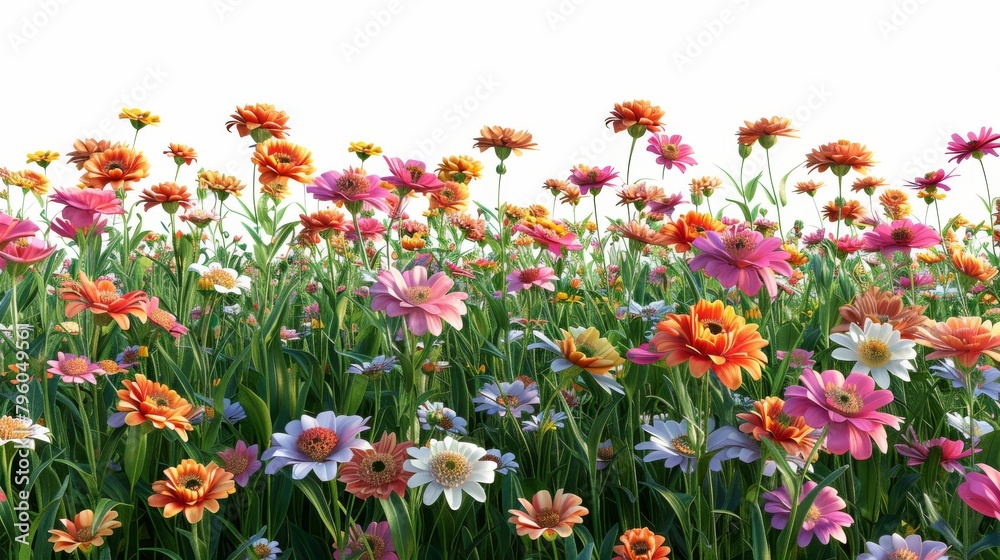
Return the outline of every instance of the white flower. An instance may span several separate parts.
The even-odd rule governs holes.
[[[189,265],[188,271],[197,272],[201,277],[201,281],[207,284],[206,289],[214,289],[220,293],[240,294],[244,291],[251,289],[251,279],[245,275],[239,275],[236,270],[229,268],[223,268],[219,263],[211,263],[207,266],[196,263]]]
[[[282,551],[279,547],[277,541],[269,541],[265,538],[261,538],[253,542],[250,548],[251,548],[255,556],[253,557],[262,560],[276,560],[278,556]],[[247,554],[246,559],[250,560],[251,556]]]
[[[948,424],[962,433],[965,438],[970,438],[975,437],[977,440],[984,435],[994,431],[993,426],[987,422],[978,420],[974,420],[974,429],[970,431],[970,426],[973,426],[973,422],[969,417],[960,415],[959,413],[952,412],[946,414],[946,420]]]
[[[900,338],[900,333],[887,323],[883,324],[875,323],[870,319],[866,319],[863,328],[851,323],[849,333],[838,333],[830,335],[830,339],[843,347],[835,349],[832,354],[834,359],[855,363],[850,372],[869,374],[880,388],[885,389],[890,385],[890,373],[905,381],[911,380],[907,371],[915,368],[909,360],[916,358],[915,341]]]
[[[463,491],[478,502],[485,502],[487,494],[480,483],[490,483],[494,481],[497,462],[480,460],[487,454],[486,450],[474,444],[457,441],[449,436],[442,441],[432,439],[426,447],[411,447],[406,450],[411,458],[404,463],[404,470],[415,474],[408,480],[408,487],[413,488],[426,485],[423,496],[423,505],[431,505],[443,494],[452,511],[460,508]]]
[[[10,442],[16,442],[20,445],[34,450],[35,444],[35,440],[51,442],[49,436],[50,430],[23,417],[5,416],[0,417],[0,447]]]

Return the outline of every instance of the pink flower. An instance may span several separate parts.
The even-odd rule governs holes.
[[[461,316],[467,312],[464,301],[469,296],[464,292],[447,293],[455,284],[444,272],[439,272],[428,278],[426,269],[421,266],[416,266],[409,270],[401,272],[394,268],[380,271],[377,282],[371,288],[372,299],[371,306],[374,311],[385,310],[387,315],[391,317],[404,316],[407,328],[415,335],[422,337],[428,330],[437,337],[442,331],[442,321],[447,322],[457,329],[461,329],[463,325]]]
[[[665,216],[667,219],[671,218],[677,206],[686,203],[680,193],[675,193],[667,195],[662,200],[650,200],[644,210],[648,214],[652,217],[655,216]]]
[[[96,363],[91,363],[87,357],[57,352],[58,359],[47,362],[50,367],[47,371],[54,375],[60,376],[64,382],[77,384],[87,382],[96,385],[97,381],[93,374],[103,372],[100,365]]]
[[[103,234],[108,221],[96,217],[95,220],[90,226],[83,227],[79,227],[62,217],[55,217],[50,224],[50,229],[57,234],[66,239],[75,240],[80,233],[86,235],[91,231],[98,235]]]
[[[698,163],[692,158],[693,150],[690,145],[680,143],[683,138],[679,135],[673,135],[669,136],[657,133],[651,136],[648,141],[649,146],[646,151],[657,155],[656,163],[661,165],[668,169],[672,169],[675,165],[683,174],[686,170],[686,166],[692,166]]]
[[[398,560],[388,521],[381,522],[371,522],[365,530],[361,525],[354,525],[348,533],[347,542],[343,550],[338,549],[335,542],[334,559],[339,560],[343,558],[360,558],[368,560]],[[368,554],[369,549],[374,555]]]
[[[51,201],[65,205],[60,215],[71,224],[78,228],[89,227],[93,225],[100,215],[114,215],[125,214],[121,202],[114,190],[84,189],[58,189],[51,197]]]
[[[0,269],[5,268],[8,263],[17,263],[21,265],[31,265],[45,259],[55,251],[56,247],[48,245],[46,242],[38,238],[26,238],[26,240],[19,240],[8,244],[0,250]]]
[[[955,176],[953,171],[946,174],[942,168],[936,171],[927,173],[922,177],[917,177],[912,181],[906,183],[906,185],[918,190],[926,189],[927,190],[941,189],[945,191],[950,191],[950,187],[944,184],[943,181]]]
[[[932,449],[939,448],[941,452],[940,465],[946,472],[953,472],[957,471],[964,474],[965,470],[960,462],[963,458],[968,457],[973,453],[973,449],[964,450],[964,442],[940,437],[925,441],[919,441],[912,425],[907,438],[904,438],[905,444],[896,444],[895,449],[901,455],[908,458],[907,465],[916,467],[924,464],[928,459]],[[982,449],[974,449],[975,453],[980,453]]]
[[[892,402],[894,398],[890,390],[874,390],[874,379],[864,374],[852,373],[845,379],[842,373],[834,370],[826,370],[821,373],[806,368],[798,379],[803,386],[791,386],[786,389],[784,412],[790,416],[802,416],[808,425],[817,429],[828,427],[826,446],[831,453],[841,455],[849,451],[855,459],[862,460],[871,458],[873,440],[884,454],[887,450],[887,436],[884,425],[889,425],[898,430],[902,418],[885,413],[877,412],[876,409]]]
[[[383,238],[386,231],[384,226],[381,221],[373,218],[359,218],[358,224],[362,238],[366,240],[377,240]],[[358,237],[357,231],[353,227],[351,223],[351,229],[345,233],[345,238],[350,241],[356,241]]]
[[[533,286],[537,286],[548,291],[554,291],[555,287],[552,281],[558,279],[551,267],[532,267],[511,272],[506,278],[509,283],[507,291],[512,293],[517,291],[529,289]]]
[[[884,256],[891,258],[894,252],[899,251],[909,256],[912,248],[922,249],[934,246],[941,242],[940,236],[934,229],[920,223],[916,223],[907,218],[893,221],[889,224],[883,223],[877,226],[872,231],[864,233],[863,240],[865,249],[869,251],[881,251]]]
[[[865,243],[861,237],[854,236],[847,234],[837,240],[837,250],[847,254],[852,254],[865,248]]]
[[[525,234],[532,238],[537,244],[545,246],[554,256],[561,256],[563,247],[568,251],[579,250],[584,247],[577,241],[577,236],[568,230],[561,221],[542,218],[527,217],[516,224],[512,228],[512,232]]]
[[[969,507],[985,516],[1000,519],[1000,472],[984,463],[979,463],[978,467],[983,473],[970,472],[966,476],[965,481],[958,486],[958,494]]]
[[[846,544],[846,535],[843,529],[852,525],[854,521],[850,515],[843,511],[847,505],[834,488],[828,486],[821,489],[807,512],[796,541],[800,547],[807,547],[814,536],[824,545],[829,544],[831,538]],[[792,505],[790,491],[783,485],[781,488],[762,494],[765,502],[764,511],[772,514],[771,527],[782,531],[788,523]],[[817,485],[814,481],[805,481],[799,496],[799,504]]]
[[[146,306],[146,313],[149,321],[165,330],[179,340],[180,336],[187,333],[187,328],[181,324],[177,322],[176,316],[159,307],[159,301],[158,297],[152,297],[148,302]]]
[[[350,167],[342,173],[335,171],[328,171],[315,178],[313,184],[307,187],[306,191],[318,200],[349,204],[360,203],[365,210],[375,209],[388,213],[390,209],[387,199],[389,191],[381,187],[381,178],[377,175],[365,175],[363,169],[357,169]]]
[[[772,299],[777,296],[778,290],[775,273],[792,276],[792,270],[787,261],[791,254],[782,249],[781,239],[774,237],[765,238],[758,232],[748,229],[738,229],[729,227],[720,234],[712,231],[705,231],[706,237],[699,237],[692,244],[703,252],[689,261],[692,272],[704,269],[706,274],[718,279],[722,286],[727,288],[736,286],[744,293],[751,296],[756,295],[762,286],[766,286],[769,295]]]
[[[586,195],[592,189],[597,193],[613,179],[618,177],[618,172],[614,171],[611,166],[601,168],[588,166],[584,164],[578,164],[572,168],[571,173],[567,180],[575,185],[579,187],[581,195]]]
[[[788,368],[793,370],[798,369],[812,368],[816,362],[812,358],[814,352],[796,348],[792,351],[789,360]],[[778,361],[783,361],[789,353],[787,352],[779,350],[776,353],[776,357]]]
[[[248,447],[244,441],[239,440],[236,444],[235,448],[226,449],[217,453],[222,460],[222,466],[224,470],[233,474],[235,483],[242,487],[246,487],[250,477],[260,469],[263,464],[258,459],[258,446],[255,444]]]
[[[426,164],[416,160],[408,160],[404,163],[400,158],[394,158],[384,157],[392,175],[383,177],[382,180],[398,188],[408,189],[420,193],[426,193],[437,192],[445,186],[434,173],[426,173]]]
[[[973,132],[968,132],[968,140],[963,139],[959,134],[952,134],[952,140],[948,145],[948,150],[945,155],[953,155],[949,162],[961,163],[962,161],[971,157],[979,160],[986,154],[994,156],[998,155],[995,149],[1000,148],[1000,134],[996,134],[992,132],[992,128],[981,127],[981,132],[977,135]]]
[[[12,241],[23,238],[32,236],[39,231],[38,226],[29,220],[21,220],[0,212],[0,248],[2,248]]]

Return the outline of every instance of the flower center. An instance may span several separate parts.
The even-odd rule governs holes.
[[[587,179],[591,182],[596,182],[598,178],[599,174],[596,170],[592,170],[587,173]]]
[[[230,273],[220,268],[221,269],[212,269],[205,273],[203,277],[209,280],[215,285],[221,286],[227,289],[231,289],[237,286],[236,278]]]
[[[167,395],[163,393],[152,393],[146,397],[146,402],[158,407],[165,407],[169,406],[170,402]]]
[[[418,305],[426,302],[431,298],[432,292],[431,288],[426,286],[415,286],[404,289],[404,292],[409,302]]]
[[[176,321],[173,315],[161,309],[157,309],[149,315],[150,320],[167,330],[171,330],[175,325]]]
[[[232,456],[225,460],[225,470],[236,476],[241,474],[246,471],[249,465],[249,460],[244,454],[234,454]]]
[[[275,160],[279,163],[284,164],[288,164],[293,162],[292,158],[287,154],[278,154],[275,158]]]
[[[366,551],[358,560],[381,560],[385,547],[385,543],[381,537],[374,535],[365,534],[360,545],[359,551]],[[372,552],[369,554],[368,549]]]
[[[661,155],[665,158],[669,160],[674,160],[678,157],[679,151],[678,146],[674,144],[670,143],[661,143],[660,147]]]
[[[28,425],[17,419],[9,416],[4,416],[0,418],[0,440],[5,440],[7,441],[26,438],[29,434]]]
[[[597,451],[597,456],[599,460],[606,462],[611,461],[614,457],[614,448],[610,445],[606,445],[604,446],[600,446]]]
[[[859,343],[857,349],[859,360],[864,364],[870,367],[880,367],[884,366],[891,361],[892,353],[885,341],[878,339],[868,339]]]
[[[392,455],[385,453],[374,453],[365,457],[362,462],[359,471],[362,479],[370,486],[383,486],[389,483],[396,478],[399,470],[398,466]]]
[[[858,413],[864,408],[864,401],[862,397],[858,395],[856,387],[854,385],[839,387],[830,382],[825,389],[826,403],[836,411],[845,415],[852,415]]]
[[[691,457],[695,456],[695,452],[692,448],[689,436],[686,434],[682,434],[671,441],[672,447],[681,454]]]
[[[561,517],[559,513],[551,508],[544,508],[536,514],[536,522],[540,527],[549,528],[557,526],[561,522]]]
[[[529,268],[521,271],[519,275],[522,283],[531,283],[537,280],[540,275],[538,269],[534,268]]]
[[[890,552],[887,557],[887,560],[919,560],[919,556],[914,552],[910,550],[906,549],[901,549]]]
[[[408,172],[410,173],[412,182],[416,182],[421,178],[424,173],[423,169],[416,165],[410,165],[405,167]]]
[[[116,361],[107,359],[98,362],[99,365],[104,372],[108,374],[118,373],[121,371]]]
[[[792,423],[792,419],[782,411],[779,412],[773,417],[776,422],[783,427],[787,427]]]
[[[124,169],[123,163],[117,161],[110,161],[104,168],[105,172],[120,171]]]
[[[642,541],[632,543],[630,549],[634,557],[639,557],[642,555],[648,554],[650,552],[650,548],[647,542]]]
[[[80,527],[77,531],[75,536],[75,540],[80,543],[85,543],[91,541],[93,537],[93,531],[92,527]]]
[[[482,461],[490,461],[494,462],[497,466],[498,469],[502,466],[500,457],[493,454],[488,454],[479,459]]]
[[[338,444],[339,439],[335,431],[331,429],[323,427],[314,427],[304,431],[296,438],[296,445],[298,449],[313,462],[320,462],[324,460],[331,454]]]
[[[67,375],[72,376],[78,376],[86,374],[88,369],[88,363],[84,358],[80,357],[63,360],[60,365],[60,369]]]
[[[253,546],[253,550],[255,555],[259,558],[265,558],[271,555],[272,551],[268,544],[261,543]]]
[[[179,486],[180,486],[189,491],[197,491],[204,485],[204,481],[197,475],[191,474],[193,475],[184,475],[179,480]]]
[[[497,397],[496,401],[499,405],[504,406],[510,408],[516,408],[519,404],[519,400],[517,396],[511,395]]]
[[[893,229],[891,233],[891,237],[896,243],[903,244],[908,244],[913,241],[914,237],[912,229],[904,226]]]
[[[456,488],[464,484],[471,474],[472,470],[472,465],[468,459],[463,455],[454,451],[443,451],[434,456],[430,461],[430,470],[436,482],[447,488]]]
[[[703,327],[707,329],[710,333],[714,335],[718,335],[722,333],[724,329],[721,322],[715,320],[709,319],[704,319],[700,321],[700,322]]]
[[[336,186],[338,191],[349,197],[354,197],[362,195],[370,190],[371,185],[367,177],[358,173],[348,173],[341,176],[336,182]]]
[[[808,509],[804,522],[814,522],[821,517],[821,512],[817,506],[813,505]]]
[[[751,230],[744,230],[725,237],[723,243],[725,248],[731,257],[738,260],[747,258],[751,252],[756,249],[756,239]]]
[[[119,293],[115,290],[102,290],[98,291],[100,302],[106,304],[111,303],[119,299]]]

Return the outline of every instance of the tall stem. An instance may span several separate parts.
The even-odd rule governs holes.
[[[993,240],[993,199],[991,195],[987,174],[982,159],[978,159],[983,173],[987,194],[987,210],[988,214],[987,219],[987,224],[989,224],[990,237],[989,242],[992,254],[996,257],[997,256],[996,245]]]
[[[630,170],[634,149],[637,142],[638,138],[633,136],[632,139],[629,154],[626,173],[626,185],[630,185]]]
[[[773,180],[769,155],[769,149],[765,149],[766,158],[769,178],[772,196],[774,197],[777,214],[779,230],[779,238],[783,240],[784,238],[784,230],[782,225],[781,212],[781,207],[782,203]]]

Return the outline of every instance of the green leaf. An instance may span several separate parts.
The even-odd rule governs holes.
[[[402,560],[410,560],[415,559],[413,545],[417,541],[411,524],[410,516],[406,505],[397,493],[392,493],[388,499],[379,501],[383,509],[390,528],[397,551],[397,556]]]
[[[330,507],[317,481],[311,477],[307,477],[299,480],[293,480],[293,482],[311,503],[331,536],[335,538],[338,534],[338,528],[334,522]]]
[[[749,506],[751,517],[751,529],[753,558],[756,560],[770,560],[771,556],[765,527],[760,507],[755,503]]]
[[[796,169],[802,165],[802,163],[800,163],[785,174],[779,182],[778,189],[778,195],[782,206],[786,206],[787,204],[786,184],[789,177]]]
[[[147,448],[147,439],[148,433],[144,433],[142,427],[138,426],[127,427],[126,443],[126,447],[123,459],[125,469],[130,485],[130,491],[134,490],[136,483],[144,473],[146,473],[150,463],[150,459]]]

